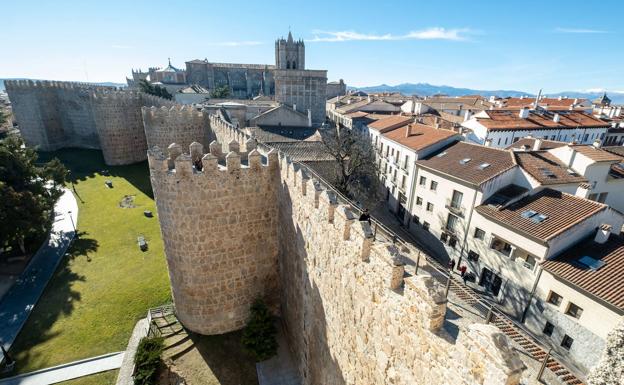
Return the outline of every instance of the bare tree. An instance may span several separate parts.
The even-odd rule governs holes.
[[[328,127],[320,130],[321,138],[325,150],[335,161],[334,181],[329,181],[342,193],[352,199],[359,201],[368,207],[374,207],[381,199],[378,168],[373,146],[368,136],[358,131],[342,128]]]

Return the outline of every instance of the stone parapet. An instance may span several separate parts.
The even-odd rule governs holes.
[[[159,217],[177,316],[184,326],[195,332],[203,334],[219,334],[242,328],[247,320],[252,302],[258,297],[263,297],[272,308],[277,308],[278,289],[277,268],[277,197],[278,179],[270,157],[266,165],[262,164],[260,154],[252,151],[248,156],[248,166],[241,164],[241,155],[231,151],[225,158],[226,166],[220,165],[217,157],[209,153],[201,156],[201,165],[194,161],[199,143],[193,143],[186,154],[179,145],[170,145],[166,156],[158,147],[150,149],[148,156],[151,179]]]

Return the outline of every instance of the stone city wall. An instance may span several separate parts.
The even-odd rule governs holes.
[[[98,86],[90,84],[69,82],[23,80],[11,81],[7,80],[5,84],[8,95],[23,138],[29,146],[35,146],[45,151],[52,151],[66,147],[99,148],[99,140],[95,125],[95,119],[90,101],[90,93],[95,90],[101,91],[112,90],[112,87]]]
[[[189,154],[182,154],[182,147],[176,144],[169,146],[167,158],[158,147],[150,150],[148,156],[151,179],[163,237],[177,317],[190,330],[203,334],[220,334],[242,328],[248,319],[250,306],[256,298],[263,297],[273,308],[277,308],[278,301],[277,252],[277,210],[278,166],[276,153],[268,155],[268,165],[263,165],[261,155],[256,151],[249,152],[247,166],[241,166],[241,155],[231,150],[225,157],[225,166],[219,165],[219,160],[222,156],[220,144],[213,142],[210,147],[211,153],[203,156],[203,146],[198,143],[191,144]],[[236,151],[237,145],[233,144],[232,150]]]
[[[305,172],[281,158],[281,185],[278,193],[279,211],[279,258],[281,312],[304,384],[518,384],[524,366],[510,346],[506,337],[491,325],[476,324],[460,329],[456,341],[442,328],[446,307],[443,288],[430,275],[406,276],[402,262],[405,256],[395,245],[373,241],[369,223],[358,221],[348,206],[337,204],[335,197],[317,182],[305,176]]]
[[[216,139],[220,143],[229,144],[232,142],[238,143],[242,151],[248,151],[246,145],[251,138],[248,134],[240,130],[234,125],[225,121],[217,114],[211,114],[209,117],[211,131]]]
[[[6,86],[22,136],[27,144],[45,151],[52,151],[69,147],[98,149],[102,150],[106,165],[120,165],[134,163],[146,159],[147,146],[141,114],[141,106],[173,106],[173,102],[160,98],[133,91],[118,90],[112,87],[72,82],[40,81],[7,81]]]
[[[159,108],[153,107],[145,107],[141,108],[146,139],[148,148],[152,148],[156,146],[160,148],[165,148],[174,142],[186,148],[193,142],[198,142],[207,147],[212,140],[209,119],[209,115],[190,106],[180,105],[175,105],[170,107],[163,107]]]

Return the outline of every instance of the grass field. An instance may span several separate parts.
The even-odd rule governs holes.
[[[77,379],[66,381],[56,384],[59,385],[114,385],[119,371],[117,370],[113,370],[104,372],[84,377]]]
[[[124,350],[136,321],[146,315],[147,309],[170,300],[169,284],[157,217],[147,218],[142,214],[144,210],[156,211],[152,196],[147,163],[121,167],[105,167],[100,151],[70,149],[40,155],[42,161],[54,156],[59,157],[71,171],[79,207],[78,229],[80,237],[74,243],[53,277],[11,350],[17,361],[17,371],[21,373],[106,353]],[[76,382],[82,384],[108,384],[110,372],[79,381],[91,381],[100,377],[102,382]],[[149,245],[148,251],[142,253],[137,246],[138,235],[144,235]],[[119,203],[128,195],[127,202],[134,208],[122,208]],[[105,187],[105,180],[112,180],[113,188]],[[102,176],[103,169],[109,170],[110,176]]]

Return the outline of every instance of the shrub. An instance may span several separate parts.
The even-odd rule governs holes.
[[[134,380],[134,385],[154,385],[157,381],[158,373],[161,362],[161,357],[164,345],[164,339],[161,337],[143,337],[139,343],[134,360],[135,367]]]
[[[249,352],[254,355],[258,362],[266,360],[276,355],[278,346],[275,336],[277,332],[273,318],[267,307],[261,299],[257,299],[251,306],[251,316],[249,321],[243,332],[242,341],[244,348]]]

